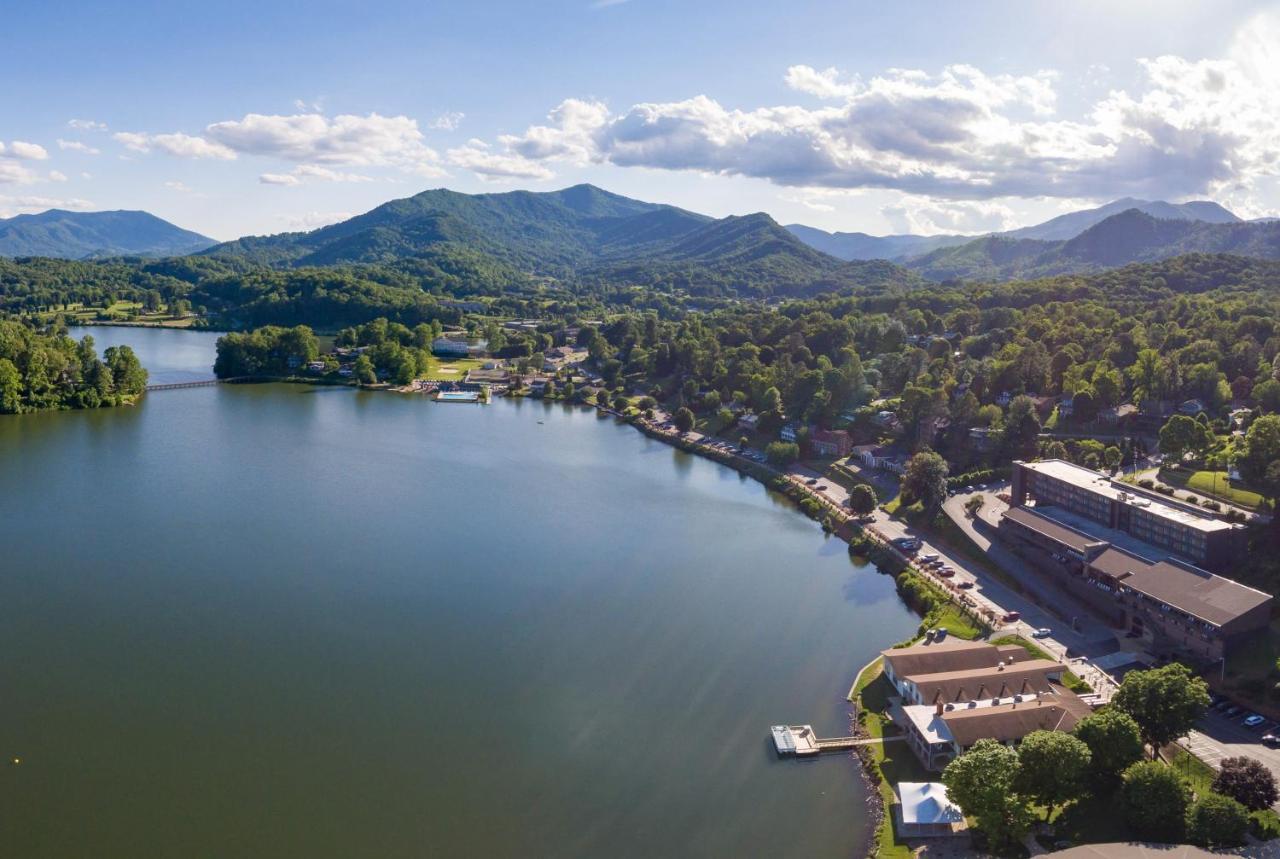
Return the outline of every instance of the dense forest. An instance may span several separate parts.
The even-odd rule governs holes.
[[[120,405],[132,401],[145,390],[148,375],[129,346],[110,347],[99,359],[92,336],[85,335],[78,343],[61,331],[42,333],[29,326],[13,321],[0,320],[0,413],[12,414],[47,409],[91,408]]]

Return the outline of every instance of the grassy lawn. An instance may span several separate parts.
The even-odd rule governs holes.
[[[427,372],[423,374],[424,378],[441,381],[460,381],[464,380],[468,371],[482,367],[484,363],[493,359],[481,358],[459,358],[455,359],[443,358],[431,355]]]
[[[880,743],[868,747],[880,773],[877,788],[884,803],[886,812],[879,828],[879,850],[877,855],[883,859],[906,859],[912,855],[906,844],[898,839],[893,824],[892,806],[897,801],[891,786],[903,781],[914,782],[934,781],[937,776],[925,770],[905,742],[893,742],[888,744]],[[859,720],[870,737],[877,738],[899,733],[883,714],[894,688],[883,675],[881,660],[876,660],[864,670],[855,683],[850,697],[859,704]]]
[[[1192,472],[1184,469],[1161,469],[1159,473],[1160,481],[1171,486],[1204,496],[1226,501],[1250,509],[1257,509],[1265,500],[1261,494],[1244,488],[1238,483],[1233,486],[1226,472],[1201,470]]]
[[[1053,656],[1035,643],[1020,636],[1012,635],[1007,635],[992,639],[991,643],[997,645],[1014,644],[1022,647],[1035,658],[1043,659],[1056,660]],[[1066,671],[1063,678],[1063,685],[1077,694],[1085,694],[1092,691],[1090,685],[1071,671]]]
[[[976,640],[984,634],[984,630],[977,625],[970,617],[962,612],[958,606],[951,602],[947,602],[937,613],[935,617],[931,615],[930,622],[933,626],[945,628],[949,634],[967,640]]]

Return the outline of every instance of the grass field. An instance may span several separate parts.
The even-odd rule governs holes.
[[[1250,509],[1257,509],[1265,500],[1261,494],[1244,488],[1237,483],[1233,486],[1226,472],[1202,470],[1193,472],[1181,469],[1161,469],[1159,473],[1160,481],[1171,486],[1207,497],[1225,501]]]
[[[482,358],[462,358],[452,359],[442,358],[432,355],[427,373],[423,377],[428,379],[440,381],[460,381],[464,380],[469,370],[479,368],[490,359]]]

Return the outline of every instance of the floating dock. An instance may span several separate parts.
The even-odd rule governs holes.
[[[480,392],[470,391],[441,391],[436,394],[435,400],[439,402],[450,402],[473,403],[480,402],[481,395]]]
[[[770,728],[777,754],[781,757],[807,757],[833,751],[844,751],[854,748],[858,742],[856,738],[851,736],[836,738],[818,738],[810,725],[775,725]]]

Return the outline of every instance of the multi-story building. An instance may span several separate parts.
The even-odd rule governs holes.
[[[1014,506],[1004,512],[999,525],[1000,533],[1018,547],[1021,555],[1114,624],[1150,640],[1154,650],[1178,652],[1207,662],[1223,657],[1233,645],[1268,625],[1272,596],[1195,566],[1119,530],[1095,524],[1094,517],[1038,502],[1034,507]]]
[[[1100,525],[1129,535],[1208,570],[1219,571],[1227,569],[1244,552],[1244,528],[1211,515],[1197,507],[1114,480],[1096,472],[1068,462],[1055,459],[1035,462],[1015,462],[1012,477],[1012,506],[1019,507],[1033,501],[1040,506],[1052,506],[1064,509]]]

